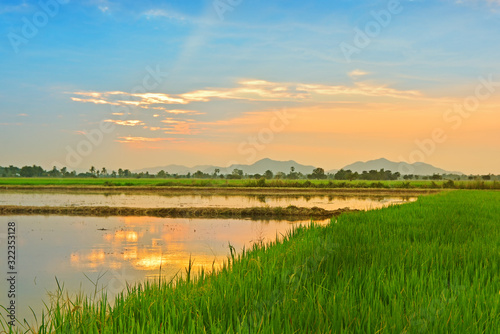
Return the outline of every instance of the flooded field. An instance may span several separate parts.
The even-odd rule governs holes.
[[[229,255],[229,243],[238,251],[255,243],[268,242],[286,233],[294,226],[310,223],[310,219],[291,222],[274,220],[263,221],[243,219],[202,219],[142,217],[98,217],[38,215],[24,216],[9,215],[1,217],[0,246],[5,246],[7,222],[16,222],[17,290],[17,316],[30,322],[34,320],[30,307],[39,315],[44,306],[43,302],[50,303],[50,294],[57,290],[57,281],[64,285],[64,290],[74,296],[80,292],[98,297],[104,289],[110,298],[125,289],[127,285],[160,278],[168,280],[183,273],[191,257],[195,273],[201,268],[210,270],[218,268]],[[332,210],[348,207],[352,209],[367,210],[414,201],[417,197],[321,196],[279,196],[275,195],[255,196],[188,195],[174,196],[155,194],[129,194],[29,192],[0,192],[0,205],[28,206],[97,207],[163,208],[167,207],[184,208],[212,207],[217,208],[286,207],[290,205],[309,208],[316,207]],[[0,291],[7,291],[7,280],[1,280]],[[6,305],[6,297],[3,293],[0,297],[0,305]],[[3,267],[6,259],[2,257],[0,263]],[[328,219],[319,223],[328,223]]]
[[[160,272],[163,279],[170,279],[178,273],[182,273],[192,258],[195,272],[202,267],[211,270],[212,266],[218,268],[229,253],[229,242],[238,251],[259,241],[268,242],[300,223],[308,225],[309,221],[298,222],[258,221],[226,219],[222,220],[206,219],[177,219],[142,217],[116,217],[108,218],[53,216],[11,216],[2,218],[2,228],[10,221],[16,222],[17,231],[17,317],[34,320],[29,307],[38,312],[43,309],[42,299],[47,303],[50,299],[47,293],[57,291],[56,278],[72,296],[81,291],[88,295],[106,289],[108,296],[112,296],[126,288],[127,283],[132,284],[150,279],[158,279]],[[7,291],[7,280],[1,280],[0,291]],[[5,305],[7,295],[1,294],[0,304]],[[0,260],[4,268],[5,258]],[[0,240],[2,248],[5,243]]]
[[[328,210],[334,210],[347,207],[351,209],[366,210],[379,208],[394,204],[398,204],[416,200],[416,197],[378,196],[275,196],[268,195],[256,196],[231,195],[227,196],[215,195],[211,196],[205,195],[180,195],[172,196],[156,194],[135,194],[123,193],[99,194],[83,193],[21,192],[0,192],[0,205],[33,206],[99,206],[144,208],[191,207],[195,208],[204,207],[226,207],[239,208],[262,207],[286,207],[290,205],[309,208],[318,207]]]

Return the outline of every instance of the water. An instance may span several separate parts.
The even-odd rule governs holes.
[[[108,217],[42,216],[0,216],[0,246],[1,250],[0,269],[7,276],[6,235],[8,222],[16,222],[16,264],[17,270],[16,293],[17,317],[33,323],[34,319],[30,307],[40,316],[44,301],[50,303],[50,294],[57,290],[56,278],[71,296],[83,291],[87,296],[99,295],[102,290],[106,290],[110,298],[125,289],[126,285],[161,278],[165,280],[183,272],[191,258],[194,262],[193,270],[219,268],[229,254],[229,242],[238,252],[244,247],[249,248],[256,242],[267,242],[275,239],[276,235],[283,235],[294,226],[311,222],[257,221],[238,219],[181,219],[146,217]],[[49,206],[105,206],[150,208],[169,207],[231,207],[240,208],[260,206],[278,206],[319,207],[331,210],[347,207],[354,209],[366,210],[417,200],[413,197],[321,196],[223,196],[192,195],[170,196],[158,194],[129,194],[123,193],[101,194],[97,193],[0,192],[0,205]],[[3,278],[0,282],[0,305],[7,306],[7,281]]]
[[[40,316],[43,305],[42,300],[50,302],[49,293],[57,291],[56,276],[60,283],[64,283],[64,289],[72,295],[82,291],[91,296],[105,288],[111,298],[117,293],[126,288],[126,284],[159,278],[161,264],[161,274],[163,279],[170,279],[188,266],[190,256],[194,263],[194,272],[203,267],[209,269],[218,268],[229,254],[228,242],[239,252],[243,247],[250,248],[254,242],[275,240],[276,235],[284,234],[300,222],[259,221],[226,219],[222,220],[206,219],[180,219],[145,217],[112,217],[108,218],[92,217],[40,216],[0,216],[0,245],[2,252],[0,267],[5,274],[7,266],[5,257],[7,222],[15,222],[17,235],[16,263],[17,269],[17,317],[34,321],[29,306]],[[7,281],[2,279],[0,285],[0,305],[7,305]]]
[[[291,205],[310,208],[315,206],[330,210],[334,210],[347,207],[353,209],[366,210],[384,207],[389,205],[415,201],[417,197],[377,196],[312,196],[249,196],[233,195],[229,196],[213,195],[182,195],[178,196],[155,194],[141,194],[119,193],[106,194],[78,193],[64,193],[42,192],[38,193],[30,192],[0,192],[0,205],[37,206],[99,206],[122,207],[151,208],[182,207],[224,207],[243,208],[268,206],[273,207],[280,206],[285,207]]]

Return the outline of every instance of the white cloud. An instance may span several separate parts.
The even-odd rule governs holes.
[[[161,9],[151,9],[141,14],[144,16],[148,19],[155,18],[166,18],[171,20],[186,21],[188,20],[186,16],[183,15],[173,11],[168,11]]]
[[[19,13],[27,11],[30,7],[30,5],[29,5],[23,1],[24,2],[18,5],[13,5],[1,6],[0,9],[0,14],[11,13]]]
[[[73,101],[86,103],[120,105],[125,106],[130,105],[149,110],[162,110],[171,114],[188,114],[199,115],[204,113],[198,111],[168,108],[169,105],[176,104],[186,105],[195,102],[209,102],[216,99],[229,100],[298,102],[328,102],[329,97],[332,101],[338,100],[338,96],[348,97],[365,96],[399,98],[410,99],[424,97],[419,91],[412,90],[404,91],[378,84],[357,82],[350,86],[342,85],[331,85],[296,83],[286,83],[270,82],[262,80],[241,80],[235,88],[211,88],[193,91],[177,95],[158,93],[140,93],[132,94],[118,91],[106,92],[74,92],[80,97],[70,97]],[[356,70],[350,73],[357,76],[366,75],[366,71]]]
[[[368,75],[370,73],[360,70],[361,69],[356,69],[348,73],[349,76],[353,78],[356,78],[362,76]]]

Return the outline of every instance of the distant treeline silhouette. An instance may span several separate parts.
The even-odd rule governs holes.
[[[147,172],[134,173],[127,169],[121,169],[109,171],[104,167],[100,168],[91,167],[88,172],[80,173],[74,171],[70,171],[65,167],[59,169],[54,166],[51,170],[45,170],[40,166],[24,166],[20,168],[12,165],[5,167],[0,167],[0,177],[44,177],[67,178],[151,178],[166,179],[175,178],[212,179],[253,179],[282,180],[286,179],[291,180],[340,180],[349,181],[358,180],[377,181],[400,180],[478,180],[486,181],[495,180],[500,180],[500,175],[468,175],[446,174],[436,174],[424,176],[420,175],[402,175],[398,172],[393,172],[385,169],[365,171],[361,173],[341,169],[335,173],[325,173],[324,168],[315,168],[311,174],[304,174],[300,172],[296,172],[294,167],[291,167],[289,173],[279,172],[275,173],[269,169],[262,174],[245,174],[243,170],[239,169],[234,169],[231,173],[225,174],[220,173],[220,169],[214,169],[213,173],[206,173],[199,171],[194,173],[180,174],[170,174],[162,170],[155,174],[151,174]]]

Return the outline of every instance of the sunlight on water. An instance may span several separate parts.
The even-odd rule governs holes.
[[[105,289],[110,297],[126,288],[126,284],[152,279],[158,279],[161,272],[162,279],[169,280],[177,274],[181,274],[188,265],[190,257],[194,262],[194,272],[203,267],[209,270],[218,268],[229,254],[229,242],[239,251],[244,247],[249,248],[253,243],[270,241],[283,234],[299,223],[226,219],[222,220],[208,219],[179,219],[140,217],[113,217],[109,218],[53,216],[12,216],[0,218],[4,221],[15,221],[17,226],[18,279],[17,284],[17,315],[21,318],[33,319],[29,306],[39,314],[43,307],[42,299],[48,303],[48,292],[53,292],[57,290],[56,277],[71,295],[82,291],[90,295]],[[6,291],[6,283],[3,279],[0,284],[1,291]],[[3,293],[0,297],[0,304],[5,305],[6,297]],[[1,263],[3,268],[5,260],[2,256]]]
[[[330,210],[334,210],[347,207],[354,209],[365,210],[379,208],[392,204],[415,201],[417,197],[380,196],[376,197],[368,196],[285,196],[240,196],[236,195],[226,196],[189,195],[173,196],[154,194],[94,194],[54,193],[12,192],[0,192],[0,205],[39,206],[99,206],[122,207],[153,208],[178,207],[222,207],[243,208],[268,206],[273,207],[294,205],[300,207],[306,207],[310,208],[315,206]]]

